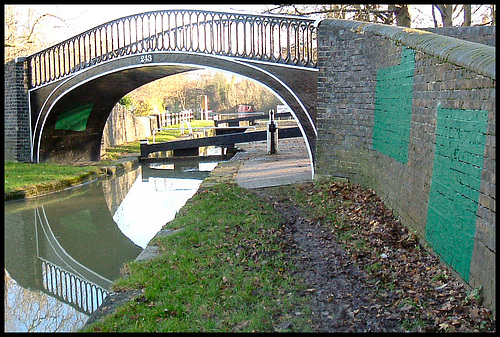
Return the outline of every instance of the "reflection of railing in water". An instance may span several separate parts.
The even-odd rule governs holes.
[[[75,305],[80,309],[89,314],[95,311],[102,303],[107,295],[107,292],[102,288],[92,283],[82,279],[75,275],[45,260],[42,260],[42,270],[43,286],[46,291],[57,298],[65,302]]]
[[[153,177],[149,179],[153,184],[154,188],[156,192],[162,192],[171,191],[173,188],[173,183],[171,180],[164,178],[157,178]]]

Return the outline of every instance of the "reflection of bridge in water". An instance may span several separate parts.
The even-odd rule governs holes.
[[[199,172],[193,167],[198,164],[192,160],[186,163],[177,163],[173,165],[177,169],[154,169],[145,165],[135,170],[107,179],[74,189],[58,193],[56,198],[52,196],[42,197],[32,201],[6,205],[5,220],[5,268],[13,279],[24,289],[38,290],[70,306],[79,312],[89,315],[99,307],[107,295],[114,280],[120,276],[119,271],[125,262],[134,260],[143,249],[123,233],[113,217],[128,192],[141,173],[144,181],[148,181],[152,184],[169,178],[176,182],[174,187],[183,188],[182,179],[204,179],[209,172]]]
[[[37,248],[38,258],[41,262],[42,280],[42,291],[51,295],[61,301],[70,305],[79,311],[89,314],[96,310],[102,303],[112,283],[112,281],[102,276],[88,268],[73,258],[66,251],[60,244],[52,231],[44,210],[43,206],[35,209],[35,220],[37,232]]]
[[[107,197],[103,187],[103,180],[73,190],[60,192],[57,198],[53,196],[42,197],[32,201],[12,204],[5,207],[5,268],[9,274],[23,289],[38,290],[72,307],[78,312],[90,314],[100,306],[107,294],[113,281],[120,276],[119,271],[125,262],[134,260],[143,250],[122,233],[113,219],[107,204]],[[126,183],[127,178],[124,174],[122,179],[114,179],[115,185]],[[138,175],[132,172],[132,180]],[[107,186],[114,183],[109,179]]]

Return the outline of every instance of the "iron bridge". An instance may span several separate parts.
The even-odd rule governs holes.
[[[316,134],[317,24],[314,19],[293,16],[244,14],[188,10],[168,10],[142,13],[110,21],[27,57],[25,61],[28,73],[31,126],[31,158],[33,162],[74,162],[80,160],[99,161],[101,138],[107,118],[115,104],[129,92],[152,81],[168,76],[189,71],[206,68],[233,73],[256,81],[268,88],[290,108],[306,141],[311,161],[313,164]]]

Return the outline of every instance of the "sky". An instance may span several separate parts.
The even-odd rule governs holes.
[[[159,10],[186,9],[191,9],[212,11],[253,13],[258,14],[264,11],[275,7],[275,4],[252,4],[241,5],[213,4],[209,5],[197,4],[182,4],[164,5],[158,4],[136,5],[118,5],[114,4],[98,5],[94,4],[90,5],[85,4],[65,5],[44,5],[28,4],[24,5],[14,4],[15,9],[20,9],[20,13],[26,17],[18,22],[28,22],[27,15],[29,9],[33,9],[36,11],[35,18],[43,14],[48,13],[52,14],[64,20],[64,21],[50,17],[45,17],[41,26],[50,29],[49,34],[45,33],[44,36],[48,45],[52,45],[63,41],[86,31],[100,25],[129,15]],[[433,26],[431,11],[431,5],[410,5],[410,13],[412,20],[412,28],[425,28]]]
[[[195,5],[184,4],[164,5],[159,4],[151,5],[85,5],[78,4],[74,5],[14,5],[18,8],[25,8],[27,13],[28,8],[32,8],[41,13],[51,13],[65,20],[65,24],[62,23],[55,28],[51,34],[51,38],[57,43],[102,24],[123,17],[134,14],[158,10],[183,9],[191,9],[215,11],[228,11],[232,12],[243,11],[247,13],[260,13],[268,8],[274,7],[274,5],[229,5],[225,4],[213,5],[203,5],[199,4]]]
[[[52,31],[50,36],[54,43],[60,42],[101,24],[126,16],[156,10],[179,9],[191,9],[215,11],[222,11],[254,13],[258,14],[277,5],[272,4],[253,4],[239,5],[215,4],[209,5],[197,4],[193,5],[187,4],[183,4],[163,5],[159,4],[137,5],[94,5],[83,4],[67,5],[20,5],[16,4],[14,7],[26,9],[25,14],[31,8],[35,9],[39,14],[48,13],[54,14],[65,20],[65,24],[59,21],[56,28]],[[434,24],[431,21],[431,5],[410,5],[410,12],[412,19],[412,28],[419,28],[430,27]]]

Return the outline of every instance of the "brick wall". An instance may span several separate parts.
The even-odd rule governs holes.
[[[318,35],[319,57],[316,174],[346,177],[352,181],[374,189],[395,212],[402,222],[414,229],[439,257],[454,269],[463,280],[472,287],[483,287],[486,304],[494,309],[495,305],[495,115],[495,80],[394,41],[389,38],[331,24],[335,20],[326,20],[320,23]],[[494,46],[494,29],[490,27],[471,27],[466,29],[448,30],[444,33],[466,40],[486,42]],[[449,39],[443,42],[444,49]]]
[[[153,129],[160,128],[156,116],[136,116],[130,111],[119,104],[116,104],[108,117],[103,131],[103,135],[101,141],[101,153],[104,153],[106,148],[124,144],[135,141],[145,139],[153,135]]]
[[[108,117],[103,133],[101,144],[101,154],[105,148],[106,148],[139,140],[139,131],[136,126],[135,117],[131,111],[129,111],[124,107],[117,103]]]
[[[469,27],[457,27],[435,28],[427,28],[423,30],[431,32],[438,34],[452,37],[468,41],[475,42],[495,47],[496,26],[486,26],[482,27],[474,26]]]
[[[30,143],[29,109],[28,105],[27,92],[28,86],[25,67],[24,63],[16,63],[14,59],[4,64],[4,159],[7,161],[30,161],[31,152]]]

